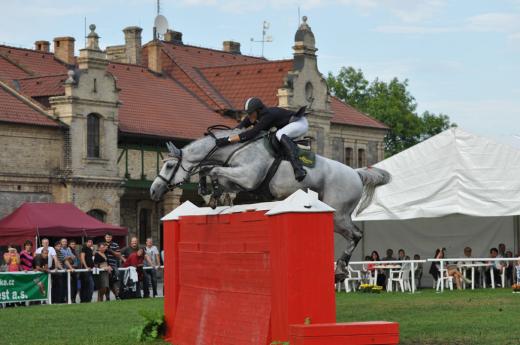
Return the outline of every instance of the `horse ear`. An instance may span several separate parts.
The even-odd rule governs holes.
[[[180,154],[180,149],[179,149],[171,142],[167,142],[166,145],[168,149],[170,155],[174,157],[179,157],[181,153]]]

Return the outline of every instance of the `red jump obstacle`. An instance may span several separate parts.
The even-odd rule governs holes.
[[[175,345],[252,345],[287,344],[294,345],[397,344],[399,340],[398,323],[376,322],[336,323],[335,295],[333,280],[333,209],[319,201],[315,192],[306,193],[300,190],[283,201],[231,207],[199,208],[187,201],[164,217],[165,276],[164,280],[166,340]]]

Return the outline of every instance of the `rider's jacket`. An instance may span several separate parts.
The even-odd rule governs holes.
[[[256,122],[253,124],[247,116],[236,128],[246,128],[254,124],[253,128],[252,128],[239,134],[240,140],[241,142],[249,140],[254,138],[261,132],[259,131],[268,130],[273,127],[279,129],[287,125],[291,120],[292,116],[296,115],[296,113],[292,111],[282,108],[278,107],[274,107],[270,108],[266,108],[261,111]]]

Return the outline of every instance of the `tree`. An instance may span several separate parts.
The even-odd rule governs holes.
[[[449,116],[442,114],[437,115],[426,110],[420,117],[417,113],[417,103],[408,90],[408,80],[401,81],[395,77],[389,82],[385,82],[378,79],[370,82],[365,78],[363,72],[350,67],[343,67],[336,77],[330,72],[327,81],[332,94],[348,104],[382,122],[391,129],[385,138],[385,156],[390,156],[416,144],[456,124],[450,124]]]

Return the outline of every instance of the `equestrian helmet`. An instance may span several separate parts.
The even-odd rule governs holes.
[[[244,108],[247,113],[250,114],[254,112],[262,109],[265,107],[261,100],[259,98],[255,97],[250,97],[246,102]]]

